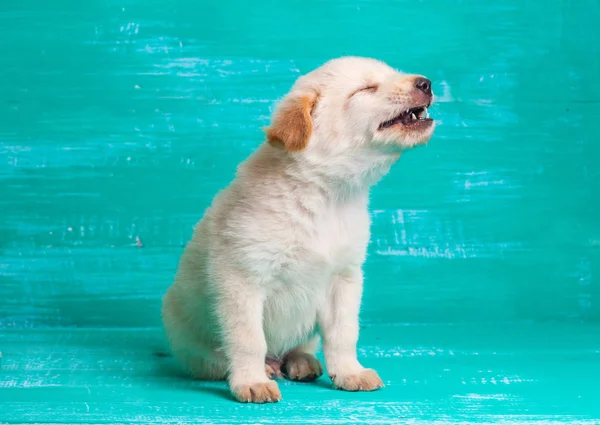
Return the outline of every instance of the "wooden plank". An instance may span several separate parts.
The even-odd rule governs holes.
[[[334,390],[326,377],[313,384],[280,383],[284,400],[276,406],[248,406],[232,401],[224,383],[198,383],[183,377],[172,359],[155,356],[163,349],[161,331],[157,329],[60,329],[5,331],[1,333],[3,360],[0,384],[0,423],[212,423],[227,424],[250,423],[405,423],[424,424],[481,423],[587,424],[598,423],[600,389],[596,383],[600,377],[600,338],[594,326],[570,325],[529,325],[478,326],[468,325],[391,326],[380,325],[363,327],[359,354],[362,362],[380,371],[386,385],[382,391],[371,393],[351,393]]]

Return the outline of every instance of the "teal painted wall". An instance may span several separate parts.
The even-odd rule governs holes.
[[[259,7],[227,2],[167,1],[24,1],[0,4],[0,239],[0,326],[5,327],[53,326],[130,327],[157,325],[160,296],[169,284],[192,227],[218,189],[228,184],[236,167],[263,139],[261,132],[277,99],[287,91],[294,79],[332,57],[349,54],[377,57],[405,71],[425,73],[433,80],[438,102],[432,111],[440,126],[428,147],[407,154],[372,194],[373,234],[368,263],[363,319],[367,322],[404,323],[449,323],[536,321],[598,321],[600,317],[600,81],[600,35],[594,28],[600,17],[599,3],[591,0],[569,1],[504,0],[491,3],[473,0],[285,2],[262,2]]]

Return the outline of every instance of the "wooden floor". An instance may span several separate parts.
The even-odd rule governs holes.
[[[188,379],[179,373],[171,358],[156,355],[163,352],[160,329],[89,329],[3,330],[0,336],[3,357],[0,375],[0,423],[115,423],[316,424],[363,423],[368,424],[468,424],[473,423],[600,424],[600,328],[586,325],[442,326],[376,326],[364,327],[359,354],[365,364],[378,370],[387,384],[383,390],[373,393],[348,393],[332,389],[326,377],[313,384],[280,383],[284,400],[276,405],[243,405],[232,400],[224,383],[200,383]]]

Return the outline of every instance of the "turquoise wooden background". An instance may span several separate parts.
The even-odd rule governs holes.
[[[567,421],[599,419],[600,337],[600,74],[600,6],[596,0],[503,0],[492,2],[469,0],[381,1],[377,0],[224,2],[180,0],[62,1],[26,0],[0,3],[0,350],[4,354],[0,384],[0,423],[83,421],[134,422],[211,420],[216,423],[239,420],[335,423],[345,417],[350,423],[401,420],[473,421],[522,419]],[[362,318],[361,356],[378,368],[388,388],[374,395],[350,395],[319,387],[288,385],[282,389],[289,406],[242,408],[226,399],[224,386],[208,394],[164,370],[169,359],[152,359],[152,350],[161,349],[159,305],[193,225],[218,190],[229,183],[237,164],[263,141],[260,127],[266,125],[274,103],[297,77],[333,57],[350,54],[377,57],[401,69],[430,76],[438,101],[431,111],[440,124],[429,146],[407,154],[372,194],[373,229]],[[297,419],[306,405],[313,408],[307,419]]]

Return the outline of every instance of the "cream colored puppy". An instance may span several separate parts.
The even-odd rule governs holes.
[[[277,402],[282,398],[276,381],[270,379],[282,373],[290,380],[312,381],[322,375],[322,367],[315,354],[321,337],[326,367],[335,387],[350,391],[372,391],[383,385],[377,373],[359,364],[356,351],[363,280],[362,268],[370,235],[368,207],[369,188],[384,176],[403,151],[429,141],[434,129],[434,122],[428,118],[427,109],[433,101],[430,81],[421,76],[403,74],[375,59],[348,57],[333,60],[299,79],[280,103],[266,132],[268,140],[239,167],[235,180],[219,194],[196,227],[192,239],[184,250],[174,282],[163,299],[163,321],[173,354],[194,377],[206,380],[227,379],[233,394],[240,402]]]

